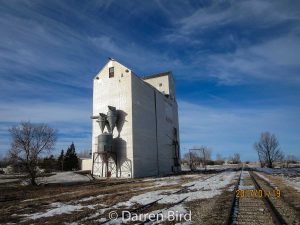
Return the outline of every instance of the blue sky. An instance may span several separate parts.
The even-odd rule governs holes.
[[[276,134],[285,153],[300,156],[300,1],[255,0],[243,1],[122,1],[58,1],[0,0],[0,155],[5,155],[10,143],[8,128],[21,121],[44,122],[59,130],[56,152],[67,147],[73,141],[79,151],[91,148],[91,121],[92,79],[97,72],[107,61],[107,57],[113,57],[133,70],[139,75],[145,75],[172,69],[176,82],[179,108],[181,145],[183,153],[193,146],[204,145],[211,147],[214,155],[219,153],[226,157],[236,152],[240,153],[243,160],[257,160],[253,145],[262,131],[269,131]]]

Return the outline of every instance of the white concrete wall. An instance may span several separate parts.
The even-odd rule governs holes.
[[[145,77],[143,80],[147,83],[148,83],[162,93],[170,95],[172,99],[174,99],[176,94],[175,89],[175,84],[173,79],[171,75],[167,74],[163,75],[162,76],[149,78]]]
[[[91,170],[92,166],[92,159],[90,158],[81,158],[79,159],[80,169],[83,170]]]
[[[169,79],[168,75],[164,75],[164,76],[149,78],[142,79],[147,83],[148,83],[159,91],[164,94],[168,94],[170,93],[169,88]]]
[[[133,75],[132,78],[132,92],[133,114],[133,144],[134,150],[133,154],[134,160],[134,176],[137,177],[151,176],[158,175],[158,158],[157,151],[155,110],[154,94],[155,94],[154,88],[151,87],[139,78]]]
[[[159,162],[159,169],[160,175],[163,175],[172,173],[172,167],[174,166],[175,146],[173,145],[174,135],[174,128],[178,128],[176,119],[176,115],[174,115],[174,111],[177,106],[175,102],[164,96],[159,93],[156,94],[157,110],[157,122],[158,130]]]
[[[131,71],[126,67],[115,61],[109,61],[97,75],[94,79],[93,96],[93,116],[98,116],[100,112],[106,114],[108,110],[108,105],[116,107],[118,114],[122,114],[124,118],[114,130],[114,145],[117,146],[118,152],[117,151],[119,165],[121,166],[121,174],[119,173],[122,177],[130,177],[132,176],[130,168],[133,160],[132,143],[132,109],[131,86]],[[92,148],[93,153],[97,151],[97,137],[101,133],[99,125],[94,119],[93,121]],[[100,175],[101,173],[100,161],[98,161],[98,165],[94,172],[95,175]],[[114,67],[114,78],[109,78],[109,67]],[[104,132],[107,132],[106,127]],[[111,175],[115,176],[116,174]]]
[[[158,92],[155,88],[150,87],[137,77],[133,76],[132,79],[133,107],[133,131],[134,163],[134,176],[138,177],[145,176],[170,174],[174,165],[174,147],[172,144],[174,127],[178,129],[178,124],[177,105],[176,101],[166,97],[163,93]]]

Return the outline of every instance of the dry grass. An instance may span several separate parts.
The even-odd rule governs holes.
[[[151,191],[161,190],[182,189],[182,184],[211,176],[211,174],[193,176],[180,176],[176,177],[177,184],[158,186],[155,185],[158,180],[131,179],[127,180],[99,180],[88,183],[68,186],[58,185],[39,187],[16,187],[13,189],[2,189],[3,196],[17,196],[18,200],[3,202],[0,207],[0,223],[14,222],[20,224],[61,224],[64,222],[70,223],[75,221],[85,224],[100,224],[96,220],[104,217],[108,218],[109,210],[103,213],[100,213],[103,208],[103,204],[110,207],[120,202],[128,201],[131,197]],[[223,212],[227,210],[226,205],[230,206],[230,196],[233,194],[226,191],[224,187],[224,193],[211,199],[200,200],[184,204],[192,210],[192,220],[197,224],[217,224],[213,221],[221,221],[225,215]],[[95,208],[84,208],[78,211],[73,211],[69,214],[63,214],[31,220],[23,221],[22,214],[30,214],[39,212],[46,212],[49,208],[50,203],[59,202],[73,205],[80,204],[83,206],[93,205]],[[155,204],[147,209],[142,213],[152,212],[166,208],[170,205],[159,204]],[[91,196],[95,197],[84,201],[78,202],[78,201]],[[139,207],[139,205],[133,205],[130,210]],[[210,221],[206,223],[199,223],[196,221]],[[171,222],[165,222],[165,224],[174,224]],[[122,209],[116,210],[121,214]],[[213,217],[212,216],[217,212],[217,216]],[[88,219],[91,216],[95,217]],[[169,179],[167,177],[164,181]]]
[[[284,201],[287,204],[298,212],[299,219],[300,217],[300,192],[299,192],[292,187],[287,185],[286,182],[282,177],[274,175],[267,174],[263,174],[263,176],[264,176],[270,180],[271,182],[277,186],[281,193],[281,197]]]
[[[234,184],[235,183],[231,183],[231,184],[224,188],[222,194],[209,199],[205,199],[193,201],[186,204],[190,209],[192,213],[192,218],[193,224],[210,225],[219,225],[223,224],[226,220],[231,206],[232,199],[234,194],[232,191],[228,191],[228,188]]]
[[[63,202],[76,201],[83,198],[96,195],[112,193],[116,193],[115,199],[121,196],[117,193],[128,191],[128,185],[131,189],[138,188],[142,188],[146,187],[150,185],[149,183],[136,180],[128,182],[126,181],[119,181],[109,180],[105,182],[98,181],[83,185],[81,184],[69,186],[60,186],[38,187],[19,187],[12,189],[2,190],[1,195],[11,195],[15,196],[20,199],[12,201],[2,202],[0,209],[0,223],[4,223],[13,221],[17,222],[21,219],[17,215],[23,214],[27,214],[37,212],[41,212],[45,211],[50,203],[57,202]],[[111,201],[115,198],[112,195]]]

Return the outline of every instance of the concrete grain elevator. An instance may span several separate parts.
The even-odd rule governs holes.
[[[166,72],[144,77],[139,77],[131,70],[111,58],[95,77],[93,81],[93,105],[92,126],[92,158],[82,162],[82,169],[91,169],[93,176],[106,177],[122,177],[127,178],[153,176],[159,176],[174,173],[180,171],[180,158],[178,116],[178,110],[175,93],[175,84],[171,72]]]

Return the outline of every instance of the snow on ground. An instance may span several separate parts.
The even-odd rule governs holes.
[[[242,171],[240,182],[238,189],[241,190],[252,190],[256,188],[252,185],[245,185],[245,180],[246,178],[250,178],[250,175],[248,171]]]
[[[5,184],[16,183],[20,182],[21,179],[25,177],[25,175],[21,174],[0,174],[0,184]]]
[[[278,169],[264,168],[256,168],[256,170],[262,172],[270,174],[275,174],[281,176],[281,177],[284,182],[284,183],[300,192],[300,176],[298,176],[300,173],[300,168],[282,168]],[[257,175],[263,179],[268,182],[274,187],[276,186],[266,177],[262,174],[260,173],[256,173]],[[295,174],[296,176],[297,177],[293,177]]]
[[[275,189],[279,188],[274,184],[274,183],[270,181],[270,179],[263,175],[263,174],[255,172],[256,176],[257,174],[258,176],[269,184],[271,184],[269,185]]]
[[[260,173],[254,173],[257,175],[262,179],[269,183],[270,182],[269,178],[266,177]]]
[[[181,176],[170,176],[166,177],[152,178],[148,178],[142,180],[144,181],[167,181],[176,180],[180,180],[181,178]]]
[[[103,208],[99,210],[97,210],[97,212],[88,217],[83,218],[80,222],[82,222],[96,218],[99,216],[100,216],[108,210],[111,208]],[[106,220],[106,218],[102,218],[101,221],[99,220],[98,222],[102,222]]]
[[[70,183],[84,182],[88,182],[91,180],[88,177],[74,172],[61,172],[49,177],[42,177],[37,179],[37,182],[40,183],[53,183],[51,184],[58,183],[65,183],[63,184]]]
[[[229,185],[237,173],[235,172],[226,172],[224,173],[213,176],[208,179],[204,180],[201,177],[199,180],[195,181],[182,185],[183,187],[187,187],[187,192],[185,193],[172,194],[180,189],[175,189],[161,190],[144,193],[133,197],[127,201],[118,203],[115,207],[117,208],[124,206],[129,207],[135,204],[139,204],[144,205],[157,200],[159,204],[171,203],[175,203],[187,197],[186,201],[191,201],[199,199],[211,198],[221,193],[221,189]]]
[[[40,212],[32,214],[24,214],[21,216],[26,216],[26,220],[33,219],[33,220],[44,217],[49,217],[62,214],[65,213],[72,213],[72,212],[80,210],[84,208],[88,208],[92,209],[95,207],[91,205],[87,206],[83,206],[79,204],[75,205],[66,204],[58,202],[54,202],[56,203],[52,203],[51,202],[50,207],[52,207],[45,212]]]
[[[178,181],[172,180],[174,181],[158,181],[154,182],[154,183],[156,187],[163,186],[172,185],[176,185],[180,182]]]
[[[133,197],[127,201],[124,202],[120,202],[113,207],[115,208],[126,207],[130,207],[136,204],[144,205],[155,201],[161,198],[162,198],[163,193],[167,193],[170,194],[176,190],[178,189],[170,189],[168,190],[162,190],[147,192]]]
[[[134,214],[131,215],[131,218],[127,218],[127,221],[123,221],[122,217],[116,218],[118,219],[108,221],[104,224],[110,225],[115,224],[115,225],[124,224],[132,220],[138,222],[139,225],[141,221],[145,221],[145,225],[149,225],[160,224],[164,221],[168,221],[167,220],[171,221],[177,219],[175,220],[180,220],[181,218],[182,223],[176,223],[179,225],[179,224],[183,224],[188,225],[192,223],[188,222],[184,221],[184,216],[189,213],[187,209],[185,208],[183,204],[179,204],[169,208],[164,208],[160,210],[156,210],[143,214],[138,214],[138,221]],[[147,222],[148,217],[154,219],[154,215],[158,215],[158,220],[156,221],[151,221]],[[101,218],[96,221],[98,222],[106,222],[105,218]],[[185,218],[189,219],[189,217],[185,217]],[[171,213],[172,215],[169,214]]]
[[[219,174],[208,179],[204,180],[201,179],[197,181],[186,183],[188,184],[182,185],[186,187],[187,187],[188,192],[184,193],[173,194],[168,196],[166,196],[161,200],[157,203],[175,203],[181,200],[182,199],[187,198],[186,201],[194,201],[192,200],[211,198],[219,194],[221,194],[222,190],[220,189],[224,188],[231,183],[233,179],[236,175],[236,172],[227,172],[225,173]]]
[[[217,195],[221,194],[222,191],[220,190],[210,190],[208,191],[194,191],[185,193],[175,194],[167,196],[166,196],[162,199],[158,201],[158,203],[163,204],[170,204],[178,202],[183,199],[188,198],[184,201],[191,201],[200,199],[204,199],[211,198]]]
[[[214,175],[205,180],[203,177],[199,177],[198,180],[190,182],[181,186],[186,188],[184,192],[175,194],[176,191],[180,190],[180,188],[176,189],[171,188],[166,190],[149,191],[145,193],[134,196],[127,201],[118,203],[111,207],[106,207],[105,205],[98,203],[99,204],[82,205],[79,203],[87,202],[96,198],[100,199],[105,195],[92,196],[83,198],[77,201],[66,203],[62,203],[58,202],[50,204],[50,208],[45,212],[41,212],[30,214],[24,214],[25,220],[32,219],[37,219],[43,217],[48,217],[58,215],[65,213],[71,213],[75,211],[83,210],[86,208],[93,209],[97,206],[102,206],[103,208],[96,213],[85,219],[89,219],[95,218],[101,215],[108,210],[125,208],[130,208],[137,204],[144,205],[157,200],[159,204],[163,204],[167,203],[169,204],[176,203],[185,198],[188,198],[184,201],[191,201],[199,199],[211,198],[221,193],[223,188],[224,188],[231,183],[233,179],[237,177],[237,172],[225,172],[220,174]],[[163,184],[166,185],[170,185],[170,182],[164,181],[159,178],[162,183],[158,183],[159,186]],[[176,207],[183,207],[178,211],[184,212],[183,204]],[[172,180],[177,182],[175,178],[171,178]],[[73,174],[70,174],[71,178],[73,177]],[[99,219],[103,222],[103,218]],[[57,181],[57,178],[54,179]],[[156,183],[157,181],[153,182]]]
[[[300,168],[264,168],[256,167],[255,170],[257,171],[266,173],[271,174],[295,174],[300,173]]]
[[[154,184],[156,187],[163,186],[177,185],[178,184],[182,181],[182,178],[196,178],[200,176],[196,174],[188,174],[190,175],[176,176],[165,177],[155,178],[149,178],[142,180],[145,181],[149,181],[154,182]]]
[[[201,180],[194,181],[187,183],[184,185],[182,186],[188,186],[195,185],[193,186],[188,189],[193,190],[198,190],[202,189],[207,190],[213,189],[212,190],[223,188],[229,184],[236,175],[238,173],[234,172],[224,172],[217,175],[213,176],[208,179],[204,180],[200,179]]]
[[[289,186],[293,187],[295,189],[299,192],[300,192],[300,177],[285,177],[282,179],[284,179],[286,184]]]
[[[48,177],[38,177],[36,180],[37,184],[68,184],[75,183],[88,182],[92,179],[87,176],[83,175],[70,171],[68,172],[60,172]],[[28,178],[27,180],[23,180],[21,181],[21,185],[26,186],[30,184],[30,180]]]
[[[106,194],[103,195],[91,196],[83,198],[77,201],[78,202],[86,202],[92,200],[101,198],[107,195],[104,195]]]
[[[199,177],[199,174],[188,174],[184,175],[180,175],[170,176],[165,177],[153,178],[146,178],[142,180],[144,181],[165,181],[180,180],[183,178],[194,178]]]
[[[282,174],[281,179],[282,179],[284,183],[300,192],[300,178],[299,176],[295,177],[284,176],[284,174]],[[258,173],[256,172],[257,175],[261,178],[267,182],[274,188],[278,188],[274,183],[270,181],[270,179],[263,175],[264,174]]]
[[[185,215],[189,212],[188,211],[183,205],[184,204],[180,204],[169,208],[161,210],[161,212],[159,214],[161,215],[161,219],[153,223],[153,222],[148,224],[161,224],[161,222],[166,221],[169,219],[170,220],[169,212],[174,212],[175,217],[179,220],[180,220],[180,217]],[[150,213],[154,213],[156,212],[152,212]],[[181,220],[185,220],[183,219],[182,219]]]
[[[207,170],[207,171],[211,170],[216,171],[222,171],[230,169],[235,169],[240,165],[236,164],[224,164],[222,165],[207,165],[206,169],[201,166],[198,166],[198,167],[194,169],[198,171],[203,171]],[[191,169],[189,165],[182,165],[181,168],[182,171],[191,171]]]
[[[11,183],[17,182],[20,180],[18,179],[1,179],[0,177],[0,184]]]
[[[199,177],[199,174],[185,174],[187,175],[182,175],[182,177],[187,178],[192,178]]]

